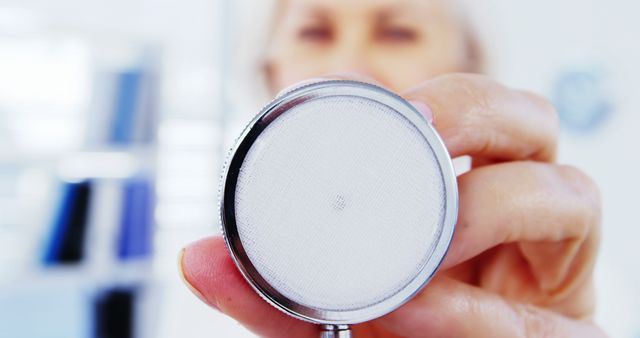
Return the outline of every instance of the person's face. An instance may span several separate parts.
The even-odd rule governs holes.
[[[450,72],[465,71],[468,54],[465,33],[445,0],[283,0],[276,25],[267,63],[267,67],[271,90],[276,91],[293,83],[309,78],[337,72],[355,72],[370,76],[392,90],[401,91],[433,76]]]

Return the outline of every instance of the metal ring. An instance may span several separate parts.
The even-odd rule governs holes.
[[[330,80],[311,84],[297,88],[278,97],[264,108],[248,125],[237,140],[229,155],[223,171],[220,192],[220,208],[221,226],[226,243],[234,262],[244,277],[263,299],[284,312],[299,319],[319,324],[354,324],[374,319],[384,315],[401,306],[423,289],[439,267],[449,247],[457,220],[458,206],[457,182],[450,156],[444,144],[431,124],[410,104],[399,96],[383,88],[366,83],[342,80]],[[410,121],[428,142],[441,169],[445,194],[445,204],[444,220],[430,258],[413,280],[398,292],[380,302],[364,308],[342,311],[331,311],[315,309],[298,303],[284,296],[269,284],[258,272],[249,259],[240,239],[235,218],[235,190],[240,168],[250,148],[265,128],[281,115],[293,107],[308,100],[332,96],[356,96],[372,100],[390,107]]]

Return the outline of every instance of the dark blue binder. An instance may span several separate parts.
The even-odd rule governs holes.
[[[43,258],[43,264],[47,266],[61,264],[72,264],[80,262],[84,256],[85,235],[87,230],[88,217],[91,195],[91,181],[64,183],[61,201],[56,216],[55,216],[49,241],[45,249],[45,254]]]

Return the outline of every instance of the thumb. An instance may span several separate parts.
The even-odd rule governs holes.
[[[222,237],[216,236],[203,239],[188,246],[183,250],[180,260],[180,271],[187,286],[204,302],[230,316],[255,333],[263,337],[318,337],[317,328],[313,325],[288,316],[270,305],[257,294],[243,278],[230,257]]]
[[[440,276],[431,281],[421,294],[397,310],[377,320],[377,324],[392,333],[405,337],[417,338],[422,337],[564,337],[605,337],[606,335],[590,322],[574,320],[529,304],[512,302],[498,295],[444,276]]]

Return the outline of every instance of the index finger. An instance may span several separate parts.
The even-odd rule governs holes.
[[[555,160],[558,134],[558,119],[554,108],[548,101],[536,95],[526,92],[509,89],[483,76],[467,74],[449,74],[427,81],[403,94],[406,99],[425,103],[430,109],[434,119],[434,124],[452,157],[467,155],[485,160],[495,161],[528,160],[551,162]]]

